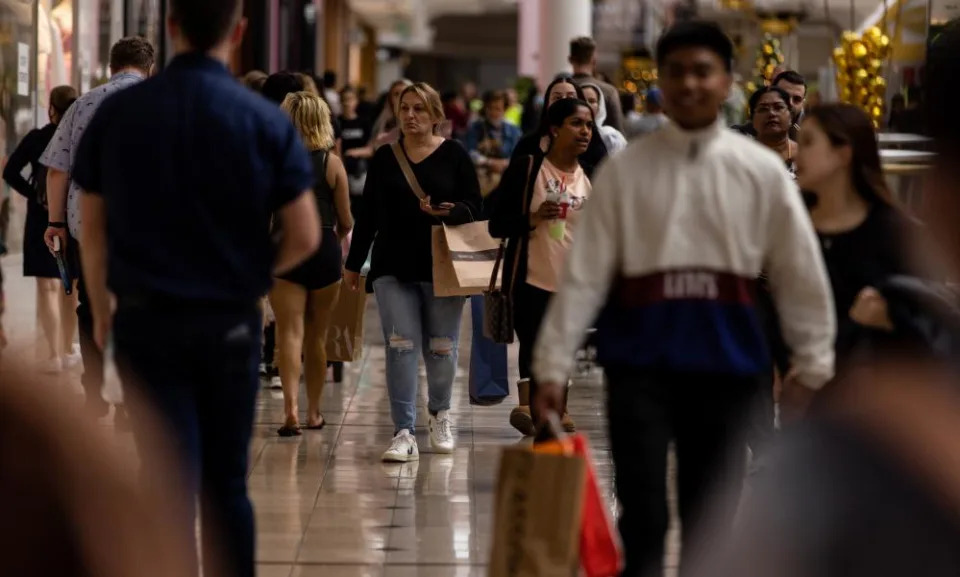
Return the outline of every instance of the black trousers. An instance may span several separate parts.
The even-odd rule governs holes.
[[[533,351],[537,336],[548,305],[553,293],[532,286],[524,282],[518,283],[514,293],[514,326],[519,345],[519,374],[522,379],[529,379],[533,376],[531,371]]]
[[[78,319],[78,331],[84,370],[81,381],[88,405],[104,409],[108,408],[102,398],[101,393],[104,380],[104,364],[103,353],[95,343],[93,331],[93,318],[89,295],[85,283],[78,249],[70,254],[75,258],[76,268],[78,275],[78,297],[79,305],[76,312]]]
[[[259,386],[258,368],[263,315],[255,303],[242,307],[148,302],[131,305],[120,299],[114,325],[117,364],[124,387],[131,397],[128,405],[138,443],[151,439],[150,413],[159,416],[183,466],[179,476],[155,469],[146,443],[140,448],[145,482],[175,483],[183,500],[176,510],[183,513],[180,536],[192,543],[195,535],[195,498],[201,495],[199,512],[202,526],[204,575],[253,577],[255,544],[254,516],[246,485],[256,397]]]
[[[667,456],[669,442],[674,442],[677,465],[676,478],[678,508],[682,526],[682,536],[685,552],[692,545],[713,497],[723,490],[723,497],[738,497],[745,464],[745,446],[742,434],[757,385],[756,377],[737,377],[721,374],[651,371],[625,367],[607,367],[608,390],[607,409],[618,499],[622,507],[619,527],[626,554],[626,565],[623,575],[627,577],[662,575],[666,533],[669,525],[667,494]],[[729,506],[709,507],[710,521],[732,525],[736,502]]]

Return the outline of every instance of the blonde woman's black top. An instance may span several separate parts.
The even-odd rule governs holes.
[[[371,160],[363,194],[362,210],[358,217],[346,266],[348,270],[360,272],[372,247],[372,257],[368,283],[385,276],[394,277],[401,282],[432,283],[431,228],[442,224],[459,225],[481,219],[482,200],[476,172],[472,161],[464,147],[456,141],[446,139],[434,152],[418,163],[410,162],[413,172],[425,194],[429,195],[434,206],[447,202],[456,204],[449,216],[441,218],[430,216],[421,210],[420,202],[408,184],[391,147],[383,146],[378,149]]]

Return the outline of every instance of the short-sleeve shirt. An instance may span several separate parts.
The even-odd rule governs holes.
[[[559,221],[543,221],[531,232],[528,254],[527,284],[552,293],[558,290],[566,259],[572,244],[578,220],[592,189],[591,184],[583,169],[579,165],[573,173],[563,171],[552,164],[548,159],[544,159],[534,185],[530,209],[531,213],[536,213],[551,196],[558,196],[563,188],[569,197],[566,217],[561,224]]]
[[[177,56],[163,73],[116,95],[104,103],[81,141],[73,176],[85,192],[102,195],[107,211],[108,284],[117,297],[154,298],[222,303],[250,303],[265,294],[270,287],[276,249],[270,233],[271,215],[313,186],[312,163],[297,131],[280,108],[239,84],[223,64],[199,53]]]
[[[78,99],[68,110],[61,121],[54,136],[40,160],[41,164],[66,173],[71,174],[76,158],[79,143],[87,127],[101,105],[108,97],[141,81],[143,77],[139,74],[126,72],[112,76],[109,82],[89,91]],[[74,239],[81,239],[80,230],[79,189],[75,180],[71,180],[66,201],[67,224]]]

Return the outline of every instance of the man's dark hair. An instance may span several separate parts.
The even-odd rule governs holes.
[[[184,36],[194,50],[204,52],[210,50],[225,39],[242,14],[242,0],[169,0],[171,18],[177,22]]]
[[[772,82],[772,86],[777,86],[782,81],[795,85],[802,85],[806,90],[807,84],[803,75],[793,70],[786,70],[777,75]]]
[[[502,90],[492,90],[484,93],[482,97],[482,101],[484,106],[485,107],[496,101],[502,101],[505,107],[507,106],[508,100],[506,92]]]
[[[135,36],[121,39],[114,44],[110,53],[110,69],[115,72],[128,68],[134,68],[148,74],[154,65],[155,61],[155,49],[144,37]]]
[[[723,62],[727,72],[732,72],[733,45],[730,39],[716,23],[705,21],[689,21],[679,23],[668,29],[660,38],[656,47],[656,58],[658,67],[662,67],[667,57],[672,53],[681,49],[694,47],[707,49],[718,55]]]
[[[305,87],[303,83],[297,75],[289,72],[278,72],[269,76],[264,83],[261,92],[264,97],[280,105],[288,94],[303,91]]]
[[[325,70],[323,74],[322,81],[322,86],[325,88],[330,88],[332,89],[336,87],[337,79],[337,75],[335,71],[331,70]]]
[[[569,60],[572,64],[583,65],[587,65],[591,64],[594,58],[597,46],[594,40],[586,36],[571,39],[569,47]]]
[[[61,118],[67,111],[78,98],[77,90],[73,87],[68,85],[65,85],[56,87],[51,91],[49,99],[50,105],[58,114]]]

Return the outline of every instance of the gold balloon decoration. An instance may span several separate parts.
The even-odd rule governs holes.
[[[872,119],[875,126],[879,127],[883,120],[885,112],[885,99],[887,84],[883,76],[884,60],[890,55],[890,38],[878,27],[871,27],[860,35],[847,31],[841,35],[841,45],[835,48],[832,54],[835,67],[838,91],[841,101],[853,104],[864,110]]]
[[[780,39],[771,33],[767,33],[762,36],[760,45],[757,51],[757,55],[753,72],[753,79],[746,85],[748,96],[754,92],[758,87],[768,85],[773,79],[773,73],[784,61],[784,55],[782,51]]]

